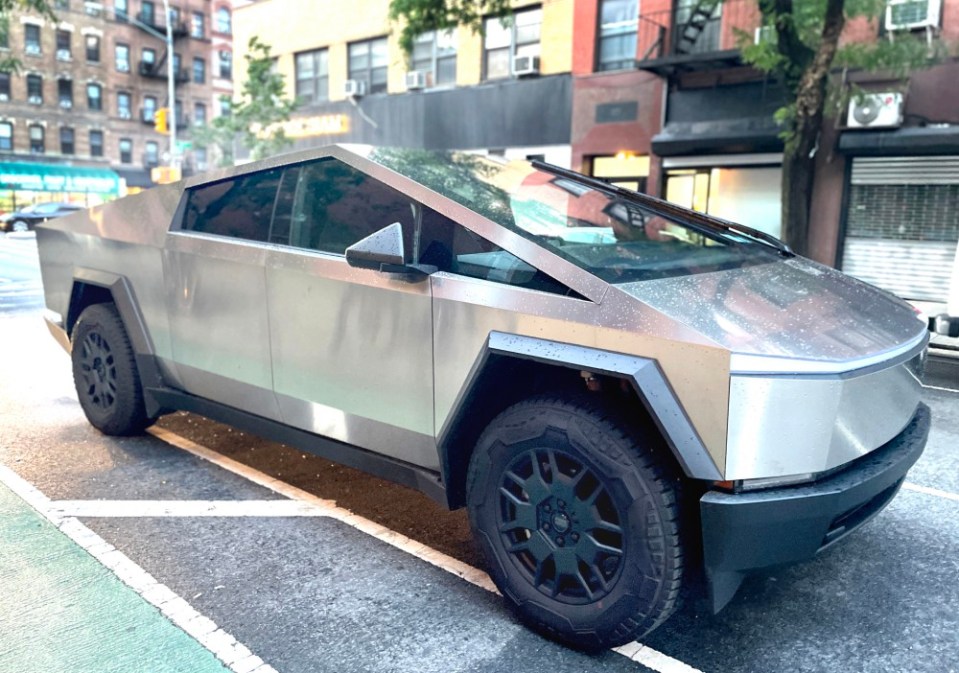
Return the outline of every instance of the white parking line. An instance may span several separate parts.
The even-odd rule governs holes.
[[[208,618],[202,615],[183,599],[74,517],[53,511],[52,502],[41,491],[4,465],[0,464],[0,482],[7,487],[112,572],[125,584],[134,590],[145,600],[160,610],[163,615],[207,649],[235,673],[277,673],[276,670]]]
[[[51,501],[48,510],[55,515],[89,518],[160,517],[307,517],[326,516],[326,511],[306,502],[285,499],[277,500],[203,501],[85,500],[75,501]]]
[[[333,501],[325,500],[207,448],[168,430],[154,426],[146,431],[167,443],[204,459],[220,467],[294,500],[306,502],[326,512],[325,516],[336,519],[490,592],[499,593],[489,576],[484,572],[443,553],[338,506]],[[612,650],[659,673],[703,673],[697,669],[653,649],[634,642]]]
[[[906,482],[903,484],[902,488],[908,490],[959,502],[959,494],[957,494],[937,489]]]

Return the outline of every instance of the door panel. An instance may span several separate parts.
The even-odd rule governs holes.
[[[350,268],[341,256],[290,248],[271,251],[266,270],[275,389],[283,420],[291,425],[431,469],[439,468],[433,432],[432,313],[429,281],[407,282],[377,272]]]

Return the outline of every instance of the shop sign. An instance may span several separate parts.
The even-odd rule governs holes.
[[[329,135],[340,135],[349,133],[350,127],[350,116],[341,114],[329,114],[309,117],[301,117],[278,123],[272,124],[264,129],[255,127],[254,131],[261,138],[276,130],[282,130],[286,136],[291,139]]]
[[[118,176],[110,171],[54,166],[38,166],[23,164],[0,164],[0,188],[21,191],[28,191],[94,193],[117,193],[119,186]]]

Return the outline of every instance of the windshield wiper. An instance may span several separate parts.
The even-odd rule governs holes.
[[[604,191],[611,192],[641,203],[645,201],[656,210],[665,211],[665,215],[675,215],[681,220],[691,220],[697,224],[726,232],[733,232],[774,248],[784,257],[793,257],[797,254],[783,241],[767,233],[742,224],[732,222],[687,209],[667,201],[645,194],[626,189],[609,183],[601,179],[584,175],[575,171],[537,160],[530,161],[533,167],[580,183]]]

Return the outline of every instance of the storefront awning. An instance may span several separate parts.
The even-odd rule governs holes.
[[[943,126],[911,127],[889,130],[863,130],[845,131],[840,135],[839,148],[841,152],[859,156],[881,156],[954,155],[959,154],[959,125],[945,125]]]
[[[652,151],[659,156],[675,156],[700,154],[776,152],[782,151],[783,142],[779,135],[781,130],[771,118],[748,118],[739,120],[719,120],[685,123],[668,123],[662,132],[652,138]]]
[[[0,189],[11,189],[17,191],[30,191],[78,193],[119,194],[120,183],[118,175],[110,169],[86,167],[77,167],[47,164],[0,162]]]

